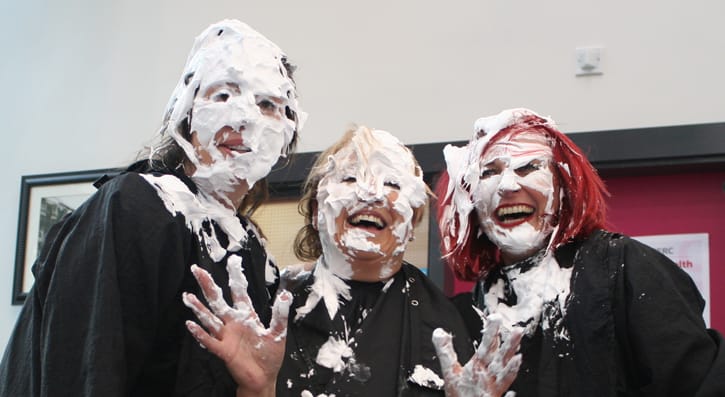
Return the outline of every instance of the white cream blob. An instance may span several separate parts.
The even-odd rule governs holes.
[[[336,397],[335,394],[325,394],[323,393],[316,396],[315,396],[310,392],[307,390],[303,390],[300,396],[303,397]]]
[[[329,157],[324,174],[318,185],[317,201],[318,205],[317,222],[325,263],[335,275],[347,279],[353,277],[354,252],[364,252],[380,254],[382,261],[387,261],[381,270],[381,279],[392,275],[390,268],[402,255],[413,233],[413,222],[414,208],[422,207],[427,200],[425,183],[410,151],[396,138],[387,132],[361,127],[356,131],[350,142],[336,153]],[[341,236],[337,226],[346,223],[339,217],[354,215],[365,211],[380,211],[389,215],[387,228],[395,242],[393,251],[389,252],[377,242],[372,241],[373,233],[347,226]]]
[[[238,252],[251,233],[260,235],[251,223],[245,228],[233,210],[223,205],[214,198],[201,191],[195,194],[179,179],[172,175],[160,175],[140,174],[154,188],[164,204],[168,212],[173,215],[182,214],[188,229],[197,236],[199,243],[205,248],[211,259],[216,262],[221,261],[228,252]],[[228,236],[228,244],[223,247],[216,235],[214,228],[204,228],[203,223],[213,221]],[[268,284],[273,283],[277,278],[275,268],[268,256],[265,266],[265,277]],[[260,243],[264,248],[264,240],[260,239]],[[232,261],[237,260],[230,257]]]
[[[178,143],[197,169],[192,178],[200,189],[219,198],[232,191],[244,180],[250,188],[259,180],[266,176],[292,140],[295,130],[299,130],[306,117],[297,104],[295,87],[283,65],[284,53],[272,42],[245,24],[235,20],[225,20],[211,26],[197,37],[184,69],[184,73],[169,101],[164,128]],[[198,138],[197,148],[182,134],[184,121],[190,119],[190,132]],[[212,161],[201,161],[199,151],[205,151]],[[296,121],[286,117],[287,113],[296,115]],[[221,145],[226,145],[227,150],[220,150]]]
[[[431,388],[439,390],[442,390],[445,383],[443,379],[436,373],[432,370],[421,365],[415,365],[413,372],[408,378],[408,380],[414,383],[422,386]]]
[[[347,366],[347,360],[354,356],[353,350],[345,340],[337,339],[332,336],[330,336],[327,342],[322,345],[318,351],[316,362],[321,366],[332,369],[335,372],[342,372]]]

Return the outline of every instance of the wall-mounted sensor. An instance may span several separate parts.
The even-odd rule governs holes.
[[[580,47],[575,49],[575,73],[577,76],[598,75],[603,73],[601,65],[602,64],[603,48],[601,47]]]

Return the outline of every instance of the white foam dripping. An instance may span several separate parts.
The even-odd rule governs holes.
[[[444,149],[444,156],[449,179],[447,191],[448,196],[438,199],[444,201],[451,197],[451,203],[443,208],[439,226],[440,230],[446,234],[442,241],[447,250],[452,250],[455,246],[460,245],[469,239],[467,232],[469,228],[468,221],[470,213],[476,208],[476,201],[480,201],[481,197],[474,192],[479,183],[481,172],[481,164],[487,163],[481,159],[483,150],[490,139],[500,131],[531,115],[542,117],[550,126],[555,127],[554,121],[549,118],[543,117],[527,109],[517,108],[503,111],[496,115],[478,119],[474,124],[474,133],[468,144],[464,147],[456,147],[448,144]],[[458,236],[455,242],[451,240],[448,235]]]
[[[173,215],[180,214],[184,216],[187,227],[196,234],[199,240],[208,250],[210,257],[215,261],[220,261],[227,252],[237,252],[241,247],[240,243],[247,240],[248,234],[234,211],[223,205],[217,200],[201,191],[196,195],[179,179],[172,175],[160,175],[140,174],[148,183],[154,187],[169,213]],[[213,228],[207,233],[202,226],[205,221],[214,221],[228,237],[229,242],[226,247],[222,247]]]
[[[369,236],[373,238],[374,234],[360,229],[352,229],[345,232],[341,239],[341,243],[343,246],[353,250],[378,253],[382,255],[383,253],[380,249],[380,245],[368,240]]]
[[[321,300],[325,303],[330,319],[334,319],[340,304],[339,298],[343,298],[349,301],[351,297],[349,290],[350,288],[344,281],[329,270],[329,268],[322,263],[324,257],[321,257],[316,264],[313,274],[314,280],[312,284],[305,304],[296,310],[297,313],[295,319],[296,321],[302,318],[312,311]]]
[[[267,175],[280,156],[284,156],[287,147],[292,140],[295,131],[301,129],[307,115],[299,108],[295,87],[282,62],[286,57],[279,47],[255,30],[238,20],[225,20],[210,26],[197,37],[187,60],[184,71],[168,103],[162,130],[174,138],[196,169],[192,178],[199,188],[224,200],[228,193],[236,189],[241,181],[245,181],[250,189],[259,180]],[[234,135],[236,144],[244,149],[223,154],[217,145]],[[197,140],[196,145],[189,142],[185,129],[186,124]],[[204,152],[211,158],[202,162],[200,152]],[[296,121],[285,116],[289,113],[296,113]],[[271,103],[261,110],[260,103]]]
[[[552,254],[546,253],[539,264],[522,273],[520,268],[516,267],[503,268],[517,297],[517,303],[511,307],[504,303],[504,281],[500,280],[495,284],[491,286],[484,297],[487,314],[498,313],[503,317],[502,325],[512,329],[514,325],[528,323],[526,327],[526,333],[531,335],[539,324],[545,329],[554,329],[556,336],[562,339],[568,339],[568,333],[560,319],[566,316],[566,306],[570,291],[572,268],[561,268]],[[551,317],[542,318],[542,313],[545,305],[549,305],[555,310],[549,310]]]
[[[414,208],[422,207],[427,202],[426,185],[411,153],[398,139],[384,131],[360,127],[347,144],[328,158],[326,163],[319,172],[323,174],[318,185],[318,201],[317,223],[325,264],[337,276],[346,279],[354,278],[357,270],[354,256],[364,252],[379,255],[378,272],[381,281],[391,277],[399,268],[407,244],[412,237]],[[350,226],[347,222],[347,217],[365,211],[374,213],[388,220],[386,227],[374,232]]]

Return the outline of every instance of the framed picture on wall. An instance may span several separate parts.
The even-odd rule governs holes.
[[[104,175],[112,175],[119,172],[114,169],[97,170],[33,175],[22,176],[21,181],[21,187],[13,287],[12,294],[12,304],[22,304],[34,281],[31,268],[43,245],[48,232],[52,226],[83,203],[96,189],[92,183]]]

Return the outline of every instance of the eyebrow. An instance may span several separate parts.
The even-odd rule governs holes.
[[[218,82],[208,87],[203,94],[205,97],[209,95],[214,91],[220,88],[228,88],[234,91],[237,93],[241,92],[240,87],[239,89],[239,84],[231,82]]]

